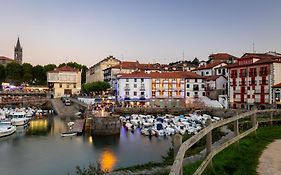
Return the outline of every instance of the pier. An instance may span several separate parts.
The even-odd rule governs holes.
[[[83,132],[84,125],[85,123],[85,119],[79,119],[81,120],[76,120],[74,123],[72,130],[73,132],[77,132],[78,134]]]

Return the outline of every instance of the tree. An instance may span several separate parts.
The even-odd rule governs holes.
[[[25,63],[23,64],[22,65],[23,76],[22,79],[24,82],[31,83],[33,79],[32,73],[33,67],[32,65],[28,63]]]
[[[197,57],[196,56],[192,62],[192,64],[197,65],[198,66],[200,62],[199,61]]]
[[[4,81],[5,81],[6,75],[5,71],[5,67],[2,65],[0,65],[0,83]]]
[[[66,65],[71,67],[74,68],[75,68],[81,71],[81,82],[83,85],[86,81],[86,71],[88,70],[87,66],[80,64],[79,64],[75,62],[69,62],[67,63],[63,63],[58,66],[58,67],[62,67]]]
[[[87,93],[89,93],[93,92],[97,94],[101,94],[101,92],[106,91],[109,87],[110,89],[110,84],[106,82],[102,81],[96,81],[98,82],[87,83],[82,85],[82,90]]]
[[[49,65],[45,65],[44,68],[45,73],[46,73],[53,70],[57,67],[55,64],[47,64]]]
[[[19,64],[15,62],[11,62],[13,63],[8,63],[6,67],[6,76],[7,74],[6,78],[8,82],[11,82],[16,84],[20,84],[22,80],[22,66]]]
[[[38,66],[33,67],[33,76],[34,78],[33,83],[37,85],[46,85],[47,81],[47,77],[43,67],[40,65],[36,65]]]

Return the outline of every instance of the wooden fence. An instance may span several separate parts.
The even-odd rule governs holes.
[[[270,120],[272,125],[273,113],[276,112],[281,112],[280,110],[272,109],[267,110],[255,110],[237,115],[233,117],[222,120],[212,124],[210,119],[207,120],[207,126],[197,134],[193,136],[189,139],[182,143],[180,147],[175,146],[174,150],[178,148],[176,156],[169,175],[183,175],[183,162],[186,151],[206,135],[206,151],[207,155],[206,157],[198,168],[194,174],[197,175],[201,175],[207,166],[212,164],[212,158],[217,154],[232,144],[239,141],[239,140],[253,132],[255,132],[258,127],[257,116],[258,113],[270,113]],[[234,125],[234,137],[228,141],[219,146],[219,147],[212,150],[212,130],[219,127],[226,125],[231,123],[235,124]],[[239,119],[245,119],[250,117],[251,121],[251,128],[247,130],[242,133],[239,133]]]

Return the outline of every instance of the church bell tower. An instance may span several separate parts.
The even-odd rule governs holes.
[[[14,49],[14,59],[17,63],[22,64],[23,49],[22,48],[20,44],[19,37],[18,38],[17,43]]]

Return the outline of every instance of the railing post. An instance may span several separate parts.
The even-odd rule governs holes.
[[[239,121],[237,120],[235,121],[234,122],[234,135],[235,137],[239,135]],[[238,140],[235,145],[236,145],[236,146],[239,150],[239,140]]]
[[[252,128],[253,127],[255,127],[257,123],[257,117],[256,119],[257,114],[257,110],[258,109],[254,108],[254,112],[255,112],[251,117]],[[256,134],[256,129],[255,131],[255,136]]]
[[[182,143],[182,136],[180,134],[176,134],[176,136],[175,134],[173,139],[174,149],[174,158],[176,158],[176,156]],[[183,173],[183,167],[181,167],[180,174],[178,175],[182,175]]]
[[[273,124],[273,112],[270,112],[270,126],[274,125]]]
[[[212,129],[208,134],[207,132],[206,139],[206,151],[207,157],[212,151]],[[208,118],[206,122],[207,122],[207,126],[211,125],[212,122],[210,118]],[[210,162],[209,166],[212,166],[212,160],[210,160]]]

